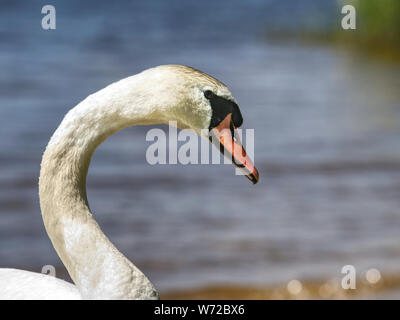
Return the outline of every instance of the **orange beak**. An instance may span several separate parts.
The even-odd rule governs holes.
[[[225,157],[230,158],[233,164],[240,169],[253,184],[257,183],[259,179],[259,174],[252,161],[247,155],[245,150],[239,138],[239,136],[231,118],[233,114],[229,113],[221,123],[210,131],[210,139],[211,143],[215,145],[223,153]]]

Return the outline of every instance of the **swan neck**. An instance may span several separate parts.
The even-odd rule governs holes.
[[[145,107],[141,104],[137,109],[137,113],[127,115],[123,113],[126,103],[135,104],[134,100],[123,96],[124,82],[110,86],[87,98],[68,113],[51,139],[43,156],[39,184],[40,203],[44,222],[47,232],[58,254],[81,293],[83,298],[110,299],[152,299],[157,298],[157,294],[149,280],[110,242],[92,216],[88,203],[86,191],[86,178],[91,158],[97,146],[110,135],[119,130],[132,125],[152,122],[157,123],[162,121],[156,117],[153,106]]]

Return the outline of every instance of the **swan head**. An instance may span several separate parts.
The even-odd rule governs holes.
[[[247,155],[241,143],[236,129],[242,125],[243,119],[241,112],[237,103],[227,86],[211,76],[193,68],[180,65],[162,65],[142,72],[151,84],[150,95],[153,100],[155,117],[161,117],[164,123],[175,121],[179,129],[192,129],[199,135],[208,139],[226,156],[231,158],[233,164],[242,170],[246,177],[254,184],[258,182],[259,175],[251,160]]]

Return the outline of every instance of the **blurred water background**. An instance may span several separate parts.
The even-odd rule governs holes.
[[[41,157],[47,142],[67,111],[90,94],[115,81],[156,65],[172,63],[189,65],[211,74],[228,85],[239,103],[244,117],[244,128],[255,128],[255,162],[261,177],[259,184],[253,187],[245,178],[236,176],[232,167],[225,165],[149,165],[145,160],[147,127],[128,128],[111,137],[95,152],[88,178],[88,198],[96,219],[113,243],[145,273],[162,293],[174,290],[192,290],[211,286],[278,287],[295,278],[307,284],[341,277],[342,265],[353,264],[360,275],[370,268],[377,268],[384,278],[400,273],[400,65],[366,57],[362,54],[336,46],[292,40],[276,41],[280,31],[325,30],[340,23],[340,8],[336,1],[281,1],[275,0],[205,1],[64,1],[1,1],[0,9],[0,267],[14,267],[40,272],[42,265],[54,264],[63,279],[68,277],[45,232],[41,219],[37,189]],[[57,29],[49,32],[41,29],[41,6],[52,3],[57,11]],[[389,286],[392,297],[398,296],[398,287]],[[270,31],[274,33],[273,40],[267,36]]]

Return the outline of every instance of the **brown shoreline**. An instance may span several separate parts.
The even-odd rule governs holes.
[[[369,283],[365,280],[359,278],[356,282],[356,289],[343,290],[339,279],[332,279],[328,281],[311,281],[301,282],[301,289],[297,292],[290,292],[288,288],[287,284],[276,286],[268,286],[264,287],[258,286],[250,286],[229,284],[223,285],[214,285],[198,288],[165,291],[160,293],[160,298],[168,300],[199,300],[203,299],[218,300],[252,300],[309,299],[380,299],[384,298],[393,299],[400,299],[400,276],[394,275],[382,278],[378,283],[374,284]]]

